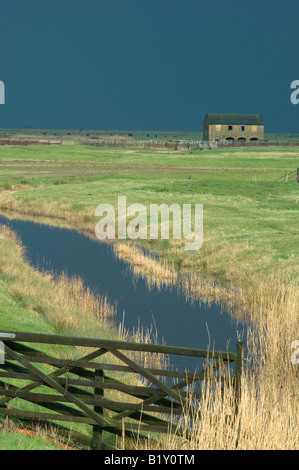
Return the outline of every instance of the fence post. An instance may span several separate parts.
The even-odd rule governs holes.
[[[103,433],[101,426],[97,425],[94,425],[93,428],[92,444],[91,446],[92,450],[103,450],[103,440],[102,431]],[[104,381],[104,374],[103,370],[95,370],[94,379],[96,382],[103,383]],[[94,399],[99,399],[103,398],[104,392],[105,391],[101,388],[96,388],[95,386],[94,393]],[[102,416],[103,412],[103,408],[100,406],[95,405],[94,407],[94,411]]]
[[[299,184],[299,168],[297,168],[297,181]]]
[[[236,372],[235,393],[235,411],[236,415],[238,413],[239,405],[241,400],[242,384],[242,380],[244,365],[244,359],[245,343],[242,341],[238,341],[236,347]]]

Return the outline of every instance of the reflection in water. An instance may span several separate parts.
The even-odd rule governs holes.
[[[80,276],[86,286],[96,293],[105,296],[109,302],[117,307],[116,321],[120,323],[124,320],[124,327],[130,331],[137,329],[139,324],[143,329],[152,329],[157,332],[159,341],[170,345],[202,349],[229,350],[234,353],[236,342],[239,338],[238,325],[232,320],[232,316],[222,309],[220,304],[212,303],[209,297],[209,302],[200,302],[192,292],[192,288],[180,289],[171,288],[172,283],[148,282],[147,276],[137,275],[142,274],[141,266],[139,272],[133,272],[124,253],[115,254],[112,245],[100,242],[87,237],[74,230],[64,229],[22,220],[10,219],[0,215],[0,224],[5,224],[18,234],[25,248],[28,261],[31,265],[41,270],[48,270],[58,274],[65,272],[68,277]],[[176,356],[175,365],[179,367],[193,369],[198,368],[198,360]],[[181,293],[189,289],[189,298]],[[245,332],[245,326],[240,324],[240,331]],[[214,289],[209,285],[210,290]]]

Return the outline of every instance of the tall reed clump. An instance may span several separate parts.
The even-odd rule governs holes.
[[[299,429],[298,425],[299,413],[299,365],[293,364],[291,357],[293,350],[291,346],[294,341],[299,339],[299,291],[296,282],[282,282],[277,275],[269,278],[261,280],[251,293],[250,302],[254,324],[248,338],[248,347],[250,351],[250,366],[247,379],[248,383],[244,390],[243,421],[249,423],[246,432],[242,435],[245,443],[253,442],[256,447],[275,449],[294,449],[299,447]]]
[[[211,377],[206,378],[203,385],[203,393],[200,399],[195,399],[191,389],[185,411],[180,424],[191,432],[188,438],[170,434],[158,444],[147,445],[149,449],[221,450],[294,450],[299,448],[299,365],[293,364],[291,358],[292,350],[291,345],[294,340],[299,339],[299,294],[297,285],[283,283],[278,277],[259,281],[259,287],[252,290],[248,304],[251,308],[252,322],[248,328],[247,351],[244,367],[241,400],[236,414],[235,409],[234,388],[230,379],[222,386]],[[190,415],[191,405],[197,403],[198,412]]]
[[[237,289],[229,286],[213,285],[194,275],[185,276],[173,274],[174,270],[165,266],[156,259],[148,258],[138,248],[125,245],[117,245],[116,250],[118,256],[128,262],[136,276],[148,277],[148,287],[165,286],[180,289],[189,301],[217,302],[234,317],[247,322],[247,353],[242,384],[242,397],[236,415],[235,411],[234,388],[231,381],[222,386],[216,385],[212,377],[207,377],[203,386],[204,392],[200,400],[195,399],[191,389],[185,412],[180,423],[191,432],[187,440],[187,431],[185,438],[169,433],[166,438],[160,439],[158,443],[146,443],[146,449],[186,449],[190,450],[203,449],[211,450],[230,449],[256,450],[261,449],[297,449],[299,445],[299,428],[297,424],[299,417],[299,366],[291,362],[292,343],[299,339],[299,292],[297,283],[278,274],[269,276],[255,275],[244,289]],[[195,416],[191,406],[197,400],[198,412]],[[134,442],[135,449],[145,444]]]
[[[149,277],[148,286],[166,286],[179,289],[190,301],[217,302],[231,314],[233,318],[246,321],[247,325],[247,356],[245,362],[245,371],[242,383],[242,398],[237,415],[234,415],[234,392],[232,386],[225,386],[225,392],[210,379],[206,379],[204,387],[205,392],[198,404],[199,414],[192,417],[193,426],[188,440],[171,434],[160,440],[159,449],[176,449],[181,448],[190,449],[297,449],[299,445],[299,428],[297,424],[299,417],[299,365],[292,364],[291,355],[293,351],[291,346],[294,341],[299,340],[299,291],[297,283],[289,279],[285,280],[278,274],[269,276],[255,275],[244,289],[211,284],[194,275],[182,276],[175,274],[165,275],[169,271],[158,260],[154,260],[154,270],[151,257],[147,264],[147,257],[136,248],[121,245],[116,248],[118,256],[127,261],[136,276]],[[190,415],[186,412],[182,419],[185,429],[190,428]],[[148,444],[148,448],[155,449],[158,444]],[[192,391],[188,404],[193,403]]]
[[[112,305],[109,301],[106,295],[97,295],[85,286],[81,278],[77,276],[73,276],[71,279],[64,273],[63,273],[56,277],[55,278],[55,284],[65,293],[65,299],[79,307],[86,316],[91,315],[95,318],[98,318],[100,322],[110,325],[115,321],[116,313],[116,305]]]

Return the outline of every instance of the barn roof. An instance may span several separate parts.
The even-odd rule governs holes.
[[[235,125],[264,125],[263,118],[261,114],[218,114],[208,113],[205,118],[209,124],[214,124]]]

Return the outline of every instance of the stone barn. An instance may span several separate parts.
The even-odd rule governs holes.
[[[205,117],[203,125],[203,141],[232,141],[247,142],[260,141],[264,140],[264,122],[261,114],[211,114],[207,113]]]

